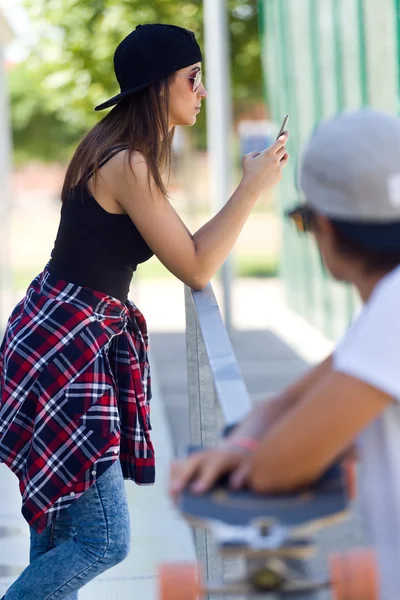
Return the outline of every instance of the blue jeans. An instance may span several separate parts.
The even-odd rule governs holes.
[[[90,489],[77,500],[40,534],[31,528],[31,537],[30,564],[8,590],[3,599],[7,600],[78,600],[78,590],[91,580],[127,557],[130,546],[130,531],[129,514],[120,462],[117,460],[98,480]]]

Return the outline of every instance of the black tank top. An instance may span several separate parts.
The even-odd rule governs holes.
[[[132,276],[138,265],[149,259],[153,253],[127,214],[112,214],[103,209],[89,192],[83,180],[78,185],[71,189],[61,209],[61,219],[54,247],[49,264],[49,271],[57,278],[104,293],[125,302],[127,298]],[[113,147],[99,164],[102,166],[124,147]]]

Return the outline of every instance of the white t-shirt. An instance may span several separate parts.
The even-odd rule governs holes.
[[[360,477],[359,494],[372,544],[377,555],[380,573],[381,600],[399,600],[400,596],[400,266],[379,282],[370,298],[336,349],[334,355],[334,370],[353,376],[383,391],[393,397],[393,403],[359,436],[358,445],[360,460]]]

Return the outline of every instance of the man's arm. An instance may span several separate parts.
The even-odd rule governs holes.
[[[389,394],[353,376],[331,370],[307,390],[296,404],[291,407],[266,433],[259,446],[250,457],[250,465],[248,479],[251,489],[259,493],[281,493],[307,485],[318,478],[334,461],[338,459],[360,433],[383,412],[393,399]]]
[[[272,398],[265,400],[256,406],[246,418],[232,432],[226,439],[225,444],[241,438],[248,438],[260,441],[268,429],[275,424],[278,419],[294,406],[301,396],[306,392],[322,377],[332,368],[332,355],[331,355],[309,371],[295,383],[290,386],[285,390]]]
[[[173,464],[171,472],[171,493],[176,498],[191,481],[195,484],[191,489],[198,493],[203,493],[212,486],[221,475],[231,474],[230,482],[233,487],[240,488],[248,477],[252,464],[247,460],[251,457],[246,448],[247,444],[243,445],[243,439],[261,441],[260,448],[270,430],[296,408],[296,404],[300,402],[300,398],[329,374],[332,363],[332,356],[325,360],[280,394],[257,405],[245,419],[224,440],[220,446],[195,453],[186,459]]]

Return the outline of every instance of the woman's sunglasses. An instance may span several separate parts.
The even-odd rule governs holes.
[[[306,205],[300,205],[294,209],[286,212],[286,216],[294,223],[298,231],[303,233],[307,233],[312,231],[312,227],[315,215],[314,211],[310,207]]]
[[[202,71],[200,70],[196,73],[195,77],[189,76],[184,75],[179,73],[177,75],[184,77],[193,81],[192,88],[193,94],[197,91],[200,86],[202,82]]]

